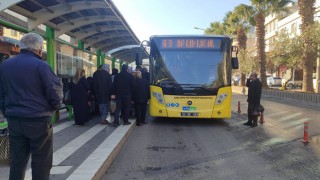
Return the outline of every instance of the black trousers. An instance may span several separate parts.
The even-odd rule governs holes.
[[[147,109],[147,103],[135,103],[136,115],[136,120],[137,122],[135,123],[140,124],[145,122],[146,111]]]
[[[124,123],[128,122],[129,115],[130,111],[131,103],[131,96],[118,96],[120,97],[116,97],[116,109],[114,117],[114,124],[119,125],[120,123],[119,119],[120,113],[121,111],[123,120]]]
[[[32,180],[49,180],[50,170],[52,166],[53,152],[53,142],[52,138],[53,134],[53,130],[51,121],[51,117],[35,118],[24,118],[8,117],[9,138],[10,154],[11,162],[9,180],[23,180],[25,176],[26,169],[31,153]]]
[[[253,110],[254,112],[255,105],[251,103],[249,103],[248,106],[248,111],[247,109],[248,117],[248,123],[251,123],[257,125],[258,116],[254,115],[253,114]]]

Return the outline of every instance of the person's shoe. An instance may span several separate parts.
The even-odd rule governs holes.
[[[250,126],[253,124],[249,122],[247,122],[242,125]]]
[[[110,123],[106,120],[101,120],[100,123],[103,124],[108,124]]]
[[[114,127],[118,127],[120,125],[118,124],[113,124]]]
[[[123,125],[130,125],[132,123],[130,122],[124,122]]]
[[[111,116],[109,114],[106,118],[106,121],[109,122],[111,121]]]
[[[137,123],[136,126],[140,126],[142,125]]]
[[[251,124],[250,127],[253,127],[251,128],[258,126],[257,124]]]
[[[142,124],[148,124],[148,122],[142,122]]]

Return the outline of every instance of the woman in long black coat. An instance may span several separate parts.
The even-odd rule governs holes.
[[[85,70],[80,68],[76,71],[75,75],[72,80],[70,89],[71,91],[71,97],[74,113],[75,126],[76,125],[83,125],[87,122],[89,121],[89,100],[90,88],[89,84],[86,79],[85,74]]]

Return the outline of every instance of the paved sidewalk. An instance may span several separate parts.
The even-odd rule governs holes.
[[[75,127],[73,120],[67,120],[67,111],[61,111],[60,119],[59,123],[54,124],[53,133],[54,146],[53,165],[50,177],[51,180],[60,180],[64,179],[77,180],[99,179],[103,175],[118,153],[130,134],[135,124],[133,119],[130,119],[131,125],[126,126],[122,125],[116,128],[112,126],[100,124],[100,119],[97,117],[89,121],[89,123],[84,126]],[[0,166],[0,180],[7,180],[9,176],[9,166]],[[32,179],[31,177],[30,160],[26,174],[26,180]]]

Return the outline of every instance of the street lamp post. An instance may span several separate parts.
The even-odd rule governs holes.
[[[205,29],[197,27],[194,27],[194,29],[201,30],[205,31]]]

